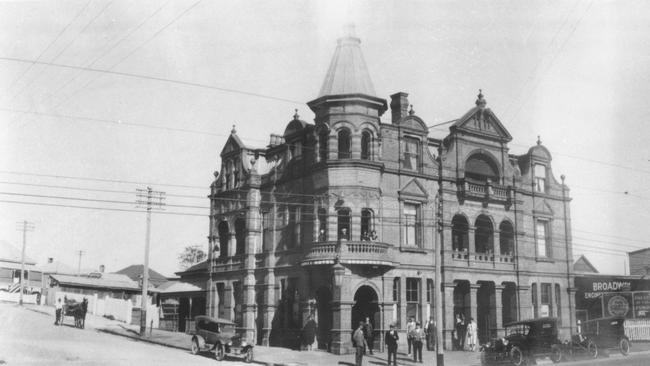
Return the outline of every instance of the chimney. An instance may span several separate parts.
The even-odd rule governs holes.
[[[399,92],[391,95],[391,101],[390,105],[392,117],[392,123],[397,123],[401,119],[408,115],[408,108],[409,104],[408,97],[408,93],[403,92]]]
[[[99,271],[100,273],[104,273],[105,269],[105,267],[103,264],[99,266]]]
[[[53,263],[53,257],[48,257],[48,263]]]

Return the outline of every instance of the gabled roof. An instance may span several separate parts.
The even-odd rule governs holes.
[[[483,97],[483,94],[480,92],[476,101],[476,106],[472,108],[459,119],[450,126],[450,130],[461,130],[465,132],[506,142],[512,141],[512,137],[504,126],[491,109],[485,107],[487,102]]]
[[[318,96],[352,94],[363,94],[371,96],[376,96],[375,90],[368,71],[360,46],[361,41],[353,35],[353,28],[350,29],[347,36],[339,39],[327,73]]]
[[[114,274],[126,275],[129,278],[137,283],[144,272],[143,267],[145,266],[137,264],[139,265],[132,265],[124,268],[118,271],[114,272]],[[165,276],[150,268],[148,270],[149,277],[148,279],[150,283],[157,287],[164,283],[168,281]]]
[[[208,266],[208,260],[205,260],[205,261],[195,264],[183,271],[176,272],[177,275],[181,276],[182,274],[195,273],[206,272],[207,274]]]
[[[91,276],[77,276],[58,274],[50,274],[50,277],[61,285],[64,285],[80,287],[104,289],[125,290],[131,290],[136,291],[141,290],[137,282],[131,280],[128,276],[122,274],[106,273],[99,277]]]
[[[584,255],[582,255],[574,262],[573,267],[574,272],[587,273],[599,273],[599,272]]]

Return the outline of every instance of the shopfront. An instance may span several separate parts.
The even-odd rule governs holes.
[[[650,280],[627,276],[615,276],[592,275],[588,276],[575,276],[576,298],[576,317],[580,320],[585,320],[605,317],[618,316],[633,319],[643,319],[650,320]]]

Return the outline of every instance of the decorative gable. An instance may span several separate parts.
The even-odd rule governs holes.
[[[238,152],[243,148],[245,147],[242,141],[238,138],[236,134],[231,134],[227,141],[226,142],[222,150],[221,155],[222,156],[228,155],[234,152]]]
[[[399,192],[400,196],[407,196],[423,198],[427,198],[428,194],[426,190],[422,184],[415,178],[412,178]]]
[[[480,93],[476,102],[476,107],[471,109],[462,117],[451,126],[452,131],[461,131],[499,141],[508,142],[512,140],[512,137],[491,109],[485,107],[486,102],[481,93]]]

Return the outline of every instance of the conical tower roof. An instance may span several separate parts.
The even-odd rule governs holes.
[[[329,95],[356,94],[363,94],[371,96],[376,96],[374,87],[371,80],[366,64],[361,51],[360,43],[360,39],[354,36],[353,27],[349,25],[347,35],[339,39],[337,46],[318,97]]]

